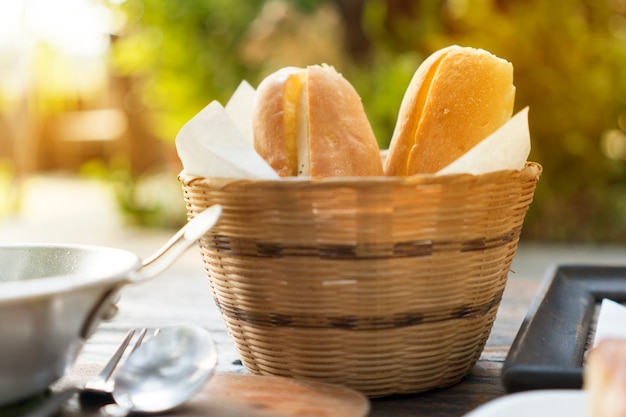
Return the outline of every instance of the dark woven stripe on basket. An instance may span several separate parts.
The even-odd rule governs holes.
[[[516,228],[500,236],[492,238],[481,238],[458,242],[434,242],[430,240],[402,242],[387,244],[362,243],[350,245],[325,244],[311,245],[287,245],[279,243],[256,241],[222,235],[215,235],[210,239],[206,239],[202,242],[208,249],[218,251],[223,254],[246,257],[284,257],[289,256],[318,257],[324,259],[372,259],[383,258],[424,257],[429,256],[436,252],[445,252],[450,251],[465,252],[480,251],[502,247],[518,239],[520,230]]]
[[[387,315],[358,316],[354,315],[347,316],[295,315],[247,311],[238,307],[221,303],[218,299],[216,302],[222,314],[233,320],[238,320],[251,325],[271,327],[316,328],[342,329],[349,330],[381,330],[407,327],[426,323],[439,322],[456,319],[462,319],[483,317],[499,305],[500,298],[492,300],[486,304],[470,306],[466,305],[447,312],[410,312]]]

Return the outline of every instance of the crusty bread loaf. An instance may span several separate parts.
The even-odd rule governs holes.
[[[583,386],[588,395],[587,417],[626,417],[626,340],[620,339],[602,339],[588,354],[584,368]]]
[[[512,117],[515,94],[512,64],[483,50],[455,45],[439,50],[426,59],[415,72],[402,101],[397,122],[390,144],[389,151],[385,164],[385,174],[394,176],[436,172],[448,165],[499,128]]]
[[[253,117],[254,143],[256,151],[282,176],[308,176],[315,177],[384,175],[378,145],[358,94],[351,84],[331,66],[317,65],[304,68],[287,67],[269,75],[259,84]]]

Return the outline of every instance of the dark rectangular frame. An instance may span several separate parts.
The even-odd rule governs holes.
[[[626,302],[626,266],[562,265],[556,268],[553,274],[548,276],[523,322],[504,363],[502,373],[504,387],[509,392],[514,392],[534,389],[581,388],[583,381],[583,361],[589,333],[592,327],[596,305],[605,297],[621,303]]]

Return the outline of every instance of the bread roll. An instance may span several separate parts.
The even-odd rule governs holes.
[[[426,59],[415,72],[401,103],[398,119],[394,130],[385,165],[385,175],[397,176],[436,172],[448,165],[499,128],[512,117],[515,94],[512,64],[483,50],[455,45],[439,50]]]
[[[317,65],[304,68],[287,67],[269,75],[259,84],[253,116],[254,144],[256,150],[280,176],[308,176],[315,177],[384,175],[378,145],[358,94],[351,84],[331,66]]]
[[[626,417],[626,340],[620,339],[602,339],[588,354],[584,369],[583,387],[587,392],[589,400],[586,414],[590,417]]]

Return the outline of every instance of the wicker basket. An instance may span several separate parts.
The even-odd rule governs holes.
[[[218,226],[201,240],[201,252],[216,303],[245,366],[250,373],[316,379],[348,386],[371,396],[419,392],[456,383],[469,373],[479,357],[490,332],[517,247],[522,224],[542,169],[538,164],[529,162],[522,171],[504,171],[478,176],[470,175],[362,178],[309,180],[226,180],[181,176],[189,218],[217,202],[224,207]]]

